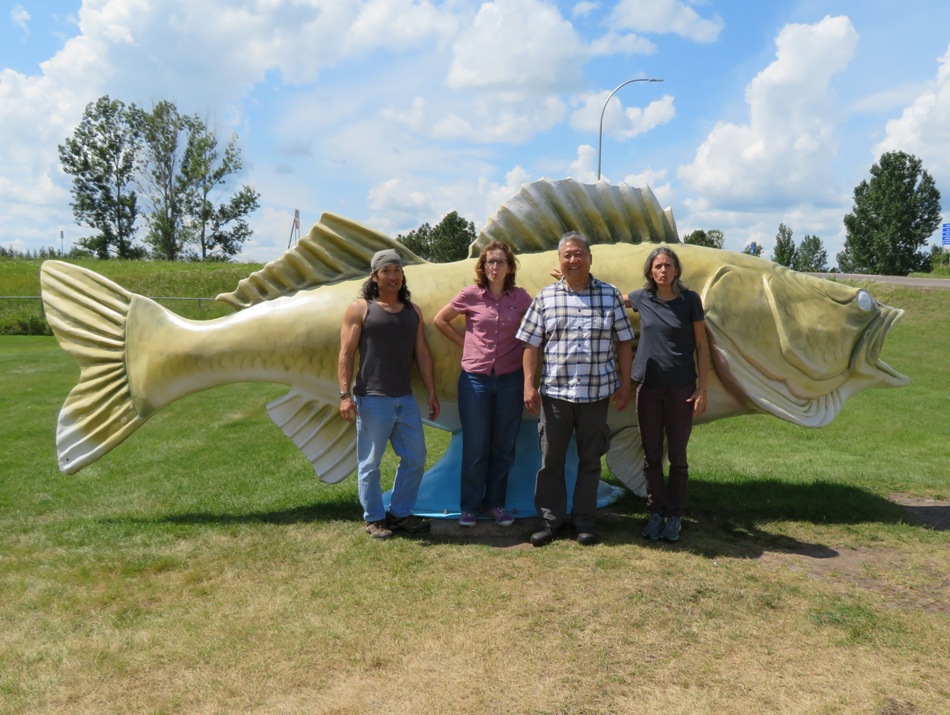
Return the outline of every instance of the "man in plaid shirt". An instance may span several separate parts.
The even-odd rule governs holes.
[[[596,502],[601,470],[601,458],[609,447],[608,406],[611,395],[619,412],[630,403],[633,330],[618,289],[591,276],[592,255],[585,235],[571,231],[562,236],[557,247],[562,280],[540,290],[529,308],[516,337],[525,343],[523,362],[525,378],[524,397],[525,407],[535,415],[540,408],[540,440],[542,463],[536,479],[535,504],[543,525],[530,539],[534,547],[549,544],[568,518],[565,472],[566,451],[572,435],[576,440],[578,466],[570,516],[579,544],[591,545],[597,542],[595,527]],[[539,389],[535,387],[539,356],[544,360]]]

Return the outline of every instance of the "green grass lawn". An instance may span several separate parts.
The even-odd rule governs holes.
[[[332,487],[318,482],[308,462],[268,419],[264,406],[284,391],[279,385],[235,385],[190,396],[166,408],[112,452],[72,477],[57,472],[54,443],[56,415],[79,371],[51,337],[0,337],[0,419],[6,439],[0,462],[0,713],[472,713],[503,709],[515,713],[944,713],[950,698],[950,536],[912,521],[892,495],[950,500],[947,375],[950,350],[950,293],[873,285],[871,294],[908,312],[885,344],[883,358],[913,379],[906,389],[867,391],[851,399],[829,427],[808,431],[765,416],[742,417],[698,427],[691,442],[689,512],[680,544],[660,546],[639,539],[644,501],[628,494],[601,516],[603,544],[586,549],[564,539],[544,549],[429,537],[376,542],[363,534],[354,477]],[[431,459],[445,449],[445,434],[429,432]]]

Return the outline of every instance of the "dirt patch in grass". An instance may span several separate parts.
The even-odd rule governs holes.
[[[950,530],[950,501],[919,497],[906,494],[895,494],[890,496],[890,500],[904,507],[912,521],[939,531],[945,531]]]
[[[761,553],[762,564],[798,569],[827,582],[837,582],[866,591],[879,599],[882,605],[894,608],[917,609],[950,615],[950,578],[943,566],[945,559],[935,557],[934,551],[910,553],[902,549],[869,545],[858,547],[828,547],[835,555],[819,557],[804,550],[772,549]],[[924,498],[902,494],[890,496],[891,500],[905,507],[910,521],[938,531],[950,530],[950,501]],[[945,552],[945,546],[933,547]],[[905,712],[899,709],[891,712]]]

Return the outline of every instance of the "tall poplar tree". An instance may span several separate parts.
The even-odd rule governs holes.
[[[92,227],[98,233],[80,239],[77,244],[91,251],[100,259],[141,257],[145,252],[133,246],[138,210],[135,182],[136,162],[142,142],[137,127],[124,103],[105,95],[86,106],[80,124],[58,149],[62,170],[73,178],[71,190],[73,215],[78,224]]]
[[[871,179],[862,181],[854,190],[853,212],[843,217],[847,234],[844,249],[837,256],[840,271],[866,274],[905,275],[913,271],[929,270],[930,254],[921,250],[939,226],[941,219],[940,194],[931,175],[923,169],[920,159],[903,151],[885,153],[871,169]]]
[[[784,223],[780,223],[776,239],[775,247],[772,252],[772,260],[776,263],[788,267],[792,267],[795,259],[796,249],[794,241],[792,237],[794,233]]]

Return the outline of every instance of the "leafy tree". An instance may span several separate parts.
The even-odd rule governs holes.
[[[134,258],[143,255],[142,249],[133,247],[138,212],[137,197],[134,187],[136,163],[141,141],[137,127],[124,103],[106,95],[86,106],[82,119],[70,138],[57,147],[64,172],[73,177],[71,208],[77,223],[98,230],[98,234],[80,239],[77,244],[94,252],[102,260],[114,255],[120,258]]]
[[[796,250],[794,260],[791,267],[796,271],[805,272],[825,272],[827,269],[827,253],[820,238],[813,235],[806,235]]]
[[[185,180],[181,173],[188,121],[181,116],[173,103],[163,100],[156,104],[150,112],[134,107],[132,111],[143,140],[143,146],[139,176],[139,180],[148,208],[147,218],[149,229],[144,240],[151,248],[152,257],[167,260],[177,260],[182,254],[187,237],[183,223],[183,184]]]
[[[932,245],[930,254],[931,272],[938,273],[947,273],[950,268],[950,250],[938,245]]]
[[[708,231],[697,229],[684,237],[684,243],[719,249],[722,249],[724,244],[724,235],[722,231],[717,229],[713,229]]]
[[[258,208],[260,194],[250,186],[245,185],[230,197],[223,198],[219,192],[227,185],[229,177],[241,171],[243,167],[236,135],[232,135],[222,153],[217,135],[196,115],[185,119],[188,135],[183,162],[184,225],[189,234],[188,239],[198,250],[192,255],[202,260],[227,258],[236,255],[252,232],[245,217]]]
[[[749,242],[741,252],[750,255],[760,257],[763,251],[763,245],[754,241]]]
[[[869,274],[904,275],[916,270],[928,269],[930,256],[920,250],[941,223],[940,195],[930,174],[922,169],[922,163],[917,157],[903,152],[889,152],[882,155],[878,163],[871,167],[871,181],[862,181],[854,190],[853,212],[843,217],[847,234],[844,249],[837,256],[840,271]]]
[[[459,216],[455,210],[444,217],[434,229],[427,223],[405,235],[399,233],[396,238],[414,253],[427,260],[438,263],[444,263],[464,259],[468,254],[469,246],[476,238],[474,223]]]
[[[772,260],[776,263],[788,267],[792,267],[795,262],[796,254],[796,249],[794,241],[792,238],[793,232],[784,223],[780,223],[776,238],[776,242],[772,254]]]
[[[794,258],[791,267],[795,270],[801,272],[826,272],[828,269],[827,258],[827,253],[823,246],[821,239],[813,235],[807,235],[794,253]]]

